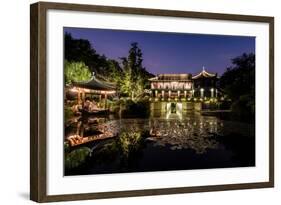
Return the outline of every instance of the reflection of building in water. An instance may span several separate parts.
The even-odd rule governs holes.
[[[87,121],[78,121],[76,124],[76,131],[72,132],[67,135],[66,140],[69,144],[71,146],[75,146],[79,145],[98,140],[102,140],[110,138],[116,137],[118,132],[119,132],[119,126],[116,120],[108,121],[104,119],[100,118],[88,118]]]
[[[150,135],[152,136],[151,140],[155,141],[155,146],[165,146],[169,145],[172,150],[179,149],[193,149],[198,154],[204,153],[209,149],[215,149],[218,147],[218,143],[215,138],[215,135],[219,134],[220,131],[223,125],[217,118],[208,118],[207,120],[202,118],[198,118],[196,119],[188,119],[183,121],[173,120],[166,121],[164,120],[151,120],[150,125]]]

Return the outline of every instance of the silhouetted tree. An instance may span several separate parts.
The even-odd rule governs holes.
[[[232,66],[227,68],[226,72],[222,75],[219,81],[220,86],[226,95],[233,101],[232,108],[233,111],[241,116],[246,117],[254,117],[255,109],[255,56],[252,52],[248,54],[244,53],[242,55],[232,59]]]
[[[107,76],[107,66],[108,68],[107,58],[103,55],[99,55],[88,40],[82,39],[76,39],[72,37],[70,33],[65,33],[64,37],[65,53],[65,60],[69,61],[70,62],[84,62],[89,68],[91,72],[95,72],[95,73]]]

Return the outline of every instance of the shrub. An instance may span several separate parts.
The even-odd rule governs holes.
[[[74,115],[73,111],[72,111],[71,107],[67,106],[65,106],[64,111],[65,122],[68,122]]]
[[[234,116],[247,121],[252,120],[254,120],[255,116],[255,101],[248,95],[244,95],[242,96],[232,104],[231,109],[232,111]]]
[[[66,154],[65,159],[65,167],[69,169],[77,167],[83,164],[88,156],[90,156],[92,150],[86,147],[82,147],[72,151],[70,153]]]
[[[150,106],[149,101],[145,100],[142,100],[135,102],[131,100],[127,100],[124,107],[122,111],[122,116],[127,117],[132,117],[130,116],[137,117],[145,117],[149,116],[150,112]]]

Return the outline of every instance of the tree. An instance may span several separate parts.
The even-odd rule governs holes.
[[[254,116],[255,110],[255,55],[252,53],[248,54],[244,53],[242,55],[232,59],[232,66],[227,68],[226,72],[222,75],[219,81],[220,86],[224,92],[233,102],[232,106],[232,110],[239,114],[239,115],[247,117],[248,116]]]
[[[240,56],[233,59],[232,60],[232,66],[227,68],[226,72],[222,75],[219,82],[220,86],[229,97],[233,100],[234,100],[245,94],[250,94],[254,96],[255,88],[255,55],[252,53],[248,54],[244,53],[244,54]]]
[[[117,91],[120,91],[123,78],[124,78],[124,73],[118,62],[114,60],[107,60],[108,67],[108,71],[109,75],[107,75],[107,80],[111,81],[109,82],[114,82],[116,86]]]
[[[121,58],[122,63],[124,72],[123,83],[121,86],[121,92],[127,95],[133,99],[137,96],[141,95],[142,94],[144,89],[148,83],[148,79],[153,76],[153,75],[146,71],[145,67],[142,64],[143,60],[142,56],[142,52],[137,43],[135,42],[133,43],[132,43],[130,48],[129,51],[128,57],[125,57]]]
[[[92,44],[88,40],[84,39],[76,39],[72,37],[70,33],[66,33],[64,34],[65,56],[65,60],[66,60],[70,62],[78,62],[82,61],[83,62],[89,67],[90,71],[104,76],[108,76],[108,66],[107,59],[105,55],[101,55],[97,53]]]
[[[88,66],[84,65],[86,64],[82,62],[70,62],[66,61],[65,64],[65,73],[64,71],[65,77],[65,82],[66,84],[70,84],[74,82],[78,82],[90,80],[90,79],[92,75],[88,67]]]
[[[96,52],[95,49],[93,49],[89,41],[84,39],[74,39],[69,33],[65,33],[64,39],[65,51],[65,59],[70,62],[74,61],[76,62],[83,61],[87,66],[92,67],[93,65],[93,67],[97,64],[96,61],[99,56]]]
[[[117,94],[120,94],[124,96],[128,96],[133,99],[143,93],[143,90],[149,86],[149,78],[153,77],[153,75],[147,71],[143,65],[142,66],[143,59],[141,50],[136,42],[132,43],[128,53],[127,57],[120,58],[121,62],[120,64],[118,61],[112,59],[108,59],[105,55],[101,55],[97,53],[93,46],[93,42],[83,39],[76,39],[72,37],[70,33],[65,33],[64,37],[65,49],[65,58],[66,62],[84,62],[84,65],[87,66],[90,73],[95,72],[96,76],[102,80],[112,82],[116,84],[117,90]],[[75,82],[75,79],[69,79],[65,78],[67,79],[66,83],[71,83],[71,80]]]

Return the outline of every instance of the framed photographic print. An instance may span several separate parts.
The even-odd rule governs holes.
[[[31,70],[30,103],[31,137],[30,198],[35,201],[43,202],[168,194],[274,187],[274,18],[270,17],[148,9],[40,2],[31,5],[30,31],[31,48],[30,52]]]

